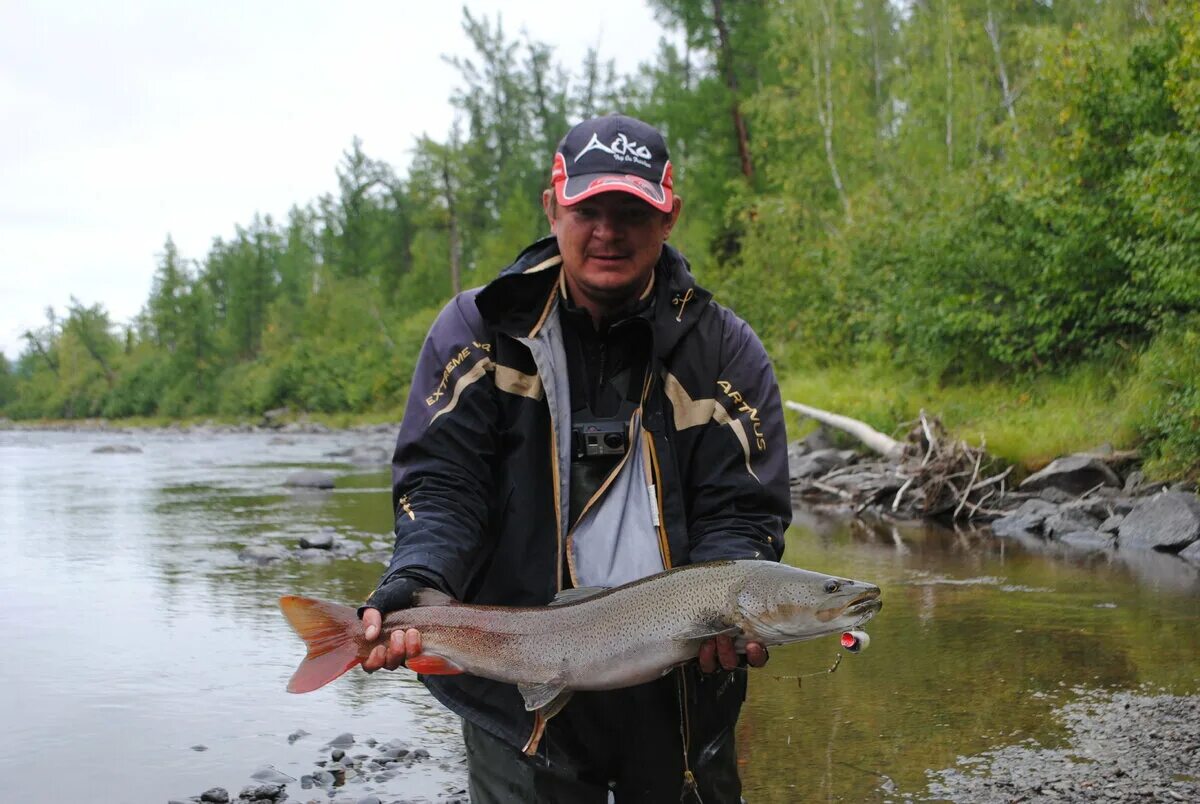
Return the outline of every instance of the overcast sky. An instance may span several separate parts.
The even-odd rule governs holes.
[[[65,0],[5,0],[0,3],[0,349],[12,360],[24,346],[19,333],[42,324],[47,304],[64,311],[72,294],[87,305],[100,302],[118,323],[131,319],[146,301],[158,254],[169,232],[185,258],[203,258],[214,236],[230,236],[236,224],[248,224],[256,211],[282,218],[293,203],[303,204],[336,187],[335,166],[354,136],[362,137],[366,154],[405,169],[414,139],[425,133],[442,140],[454,116],[447,100],[459,78],[441,56],[470,53],[461,25],[463,4],[396,0],[376,2],[177,2]],[[532,38],[554,44],[558,58],[574,70],[589,45],[624,72],[652,57],[661,32],[643,0],[612,0],[580,5],[542,0],[466,0],[474,15],[501,13],[510,38],[526,29]]]

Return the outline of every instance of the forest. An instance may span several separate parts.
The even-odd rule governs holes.
[[[396,419],[427,327],[454,291],[486,282],[546,228],[539,201],[558,139],[581,118],[621,110],[661,127],[670,145],[684,213],[671,241],[686,254],[699,281],[753,325],[771,352],[784,388],[891,430],[927,405],[1017,461],[1046,459],[1052,436],[1139,448],[1153,475],[1200,477],[1200,4],[1183,0],[650,0],[667,37],[634,74],[620,74],[593,51],[569,61],[550,44],[509,34],[501,19],[463,13],[472,52],[446,55],[461,76],[452,100],[458,122],[443,140],[421,139],[406,166],[374,160],[355,138],[336,165],[337,191],[297,201],[283,221],[259,215],[214,239],[207,254],[183,255],[166,236],[143,309],[132,322],[114,322],[103,306],[76,299],[24,334],[25,349],[11,366],[0,354],[0,414],[14,420],[145,417],[255,419],[268,410]],[[1001,421],[1020,421],[1023,435],[1005,440]]]

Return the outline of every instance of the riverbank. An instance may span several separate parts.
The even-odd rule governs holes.
[[[1041,745],[1034,739],[963,758],[952,768],[931,772],[928,796],[917,800],[954,802],[958,804],[991,804],[995,802],[1183,802],[1200,800],[1200,696],[1186,697],[1127,691],[1113,693],[1091,690],[1055,711],[1054,716],[1067,731],[1061,745]],[[908,797],[884,800],[913,800]]]

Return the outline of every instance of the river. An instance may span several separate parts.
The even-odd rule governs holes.
[[[266,768],[287,776],[290,800],[328,799],[321,790],[303,790],[299,780],[330,754],[327,744],[339,734],[402,740],[431,754],[383,784],[364,776],[346,785],[348,802],[364,795],[434,801],[457,795],[464,777],[455,721],[405,672],[367,677],[358,671],[312,694],[292,696],[283,690],[303,651],[274,602],[284,592],[359,602],[373,589],[390,528],[388,474],[383,466],[354,466],[336,455],[356,445],[390,449],[390,435],[354,433],[300,434],[0,430],[0,800],[24,802],[166,802],[222,785],[235,793]],[[839,650],[833,639],[773,649],[769,666],[755,673],[737,737],[749,802],[898,800],[925,792],[929,770],[953,766],[958,758],[1025,741],[1051,746],[1063,736],[1055,709],[1092,690],[1148,690],[1190,695],[1200,690],[1200,587],[1195,567],[1171,556],[1071,556],[1031,553],[980,532],[881,527],[802,515],[789,533],[786,560],[795,565],[876,582],[883,588],[884,609],[871,625],[872,647],[827,673]],[[246,546],[295,543],[326,528],[365,548],[357,557],[325,562],[287,560],[261,565],[238,558]],[[339,476],[332,491],[290,490],[283,481],[300,468],[332,470]],[[141,452],[100,454],[94,448],[133,445]]]

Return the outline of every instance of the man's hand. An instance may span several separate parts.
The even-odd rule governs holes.
[[[413,577],[401,576],[378,588],[358,612],[364,626],[364,636],[368,643],[376,641],[381,636],[383,615],[410,606],[415,593],[426,586],[425,582]],[[388,641],[374,646],[362,665],[364,671],[371,673],[382,668],[394,670],[402,666],[406,658],[415,656],[421,652],[420,632],[415,629],[399,629],[390,634]]]
[[[364,671],[372,673],[380,669],[395,670],[401,666],[406,658],[418,655],[421,651],[421,633],[415,629],[398,629],[392,632],[387,642],[374,646],[362,665]],[[382,616],[379,610],[374,608],[363,609],[362,617],[367,641],[371,642],[379,638],[382,630]]]
[[[733,639],[728,635],[721,635],[702,643],[698,656],[701,672],[711,673],[721,668],[727,671],[735,669],[739,663],[738,655],[735,649]],[[757,642],[748,642],[746,646],[746,656],[747,664],[752,667],[763,667],[769,659],[765,646]]]

